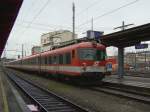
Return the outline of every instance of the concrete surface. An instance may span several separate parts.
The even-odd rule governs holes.
[[[111,76],[106,76],[105,79],[102,80],[106,82],[116,83],[120,83],[121,84],[134,86],[139,87],[149,88],[150,90],[150,78],[139,77],[125,76],[124,75],[123,79],[119,79],[117,75],[109,75]]]

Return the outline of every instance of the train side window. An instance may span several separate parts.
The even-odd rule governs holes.
[[[63,64],[66,64],[66,56],[67,55],[63,54]]]
[[[32,60],[30,58],[29,60],[30,66],[32,64]]]
[[[31,59],[30,58],[31,64],[32,65],[33,64],[33,60]]]
[[[35,56],[34,60],[35,60],[34,64],[38,63],[37,62],[37,58]]]
[[[43,57],[41,57],[41,63],[43,66]]]
[[[53,56],[52,59],[52,64],[56,64],[56,56]]]
[[[57,55],[56,58],[56,64],[59,64],[59,55]]]
[[[29,58],[30,64],[31,65],[32,64],[32,60],[30,59]]]
[[[36,58],[33,58],[33,63],[35,66],[36,62]]]
[[[29,59],[27,59],[27,63],[29,66]]]
[[[72,58],[76,57],[75,56],[75,50],[72,50]]]
[[[42,57],[42,63],[44,66],[45,62],[45,57]]]
[[[48,58],[48,64],[52,64],[52,57],[50,55]]]
[[[41,57],[39,55],[38,60],[38,64],[41,64],[41,58],[40,60]]]
[[[29,58],[28,60],[29,66],[31,63],[30,59]]]
[[[34,63],[34,58],[32,58],[32,66]]]
[[[31,60],[31,65],[35,64],[34,63],[34,60],[32,58]]]
[[[59,64],[63,64],[63,55],[61,53],[59,56]]]
[[[37,63],[36,62],[36,59],[34,57],[33,59],[33,64]]]
[[[65,54],[66,60],[66,64],[71,64],[71,53],[67,53]]]
[[[45,63],[43,64],[47,64],[47,57],[44,57],[44,58]]]

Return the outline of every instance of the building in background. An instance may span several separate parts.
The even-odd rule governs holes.
[[[31,51],[33,56],[35,54],[42,52],[41,51],[41,46],[33,46]]]
[[[124,56],[124,67],[125,71],[128,70],[132,70],[133,72],[133,70],[137,71],[150,70],[150,51],[138,51],[140,52],[132,53],[126,53]],[[112,63],[112,67],[113,71],[117,71],[118,67],[118,56],[108,56],[107,59],[108,62]]]
[[[52,47],[56,45],[60,45],[61,42],[70,41],[68,40],[73,40],[73,35],[72,37],[73,33],[71,31],[67,30],[60,30],[58,31],[50,32],[42,35],[41,38],[41,51],[44,52],[42,51],[47,51],[51,49],[52,49]],[[77,34],[75,34],[75,40],[77,38]]]
[[[125,57],[126,57],[125,60],[125,62],[134,68],[134,69],[138,70],[142,70],[145,69],[143,70],[150,69],[150,51],[139,51],[141,52],[131,53],[127,53]]]

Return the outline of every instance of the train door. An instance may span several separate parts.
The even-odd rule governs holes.
[[[72,50],[71,59],[71,63],[73,66],[76,62],[75,61],[76,53],[75,55],[75,50]]]

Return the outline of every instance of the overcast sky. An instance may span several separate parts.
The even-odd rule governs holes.
[[[121,25],[123,20],[124,22],[125,20],[125,24],[134,23],[133,27],[140,25],[145,24],[150,22],[150,0],[24,0],[20,11],[14,26],[11,32],[6,46],[6,50],[8,50],[6,53],[7,57],[11,58],[15,58],[17,54],[21,54],[21,44],[24,44],[24,48],[29,56],[30,52],[32,51],[30,50],[33,45],[39,45],[40,43],[40,36],[44,33],[45,33],[62,29],[67,30],[72,30],[72,2],[74,2],[76,7],[76,32],[79,36],[80,38],[84,36],[85,35],[81,33],[87,32],[85,31],[91,29],[91,19],[93,16],[94,24],[94,30],[102,31],[106,34],[111,33],[116,31],[118,30],[113,30],[113,28]],[[113,55],[117,52],[115,48],[109,48],[108,51],[108,55]],[[14,51],[8,51],[10,50],[16,50]],[[131,51],[133,50],[132,48]]]

